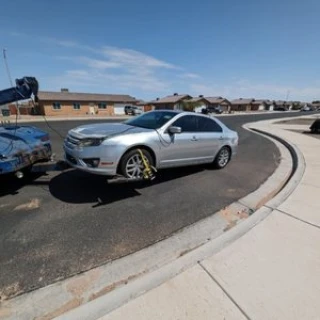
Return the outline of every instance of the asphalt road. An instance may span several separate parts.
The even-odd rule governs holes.
[[[229,127],[238,131],[240,135],[239,155],[223,170],[218,171],[205,167],[197,167],[163,171],[156,182],[151,185],[138,183],[132,184],[108,185],[103,177],[86,174],[73,170],[67,170],[63,172],[52,172],[27,182],[5,179],[0,179],[0,300],[9,298],[20,293],[44,286],[77,273],[87,270],[141,249],[169,236],[173,233],[208,216],[258,188],[273,172],[279,162],[279,153],[274,144],[260,136],[251,133],[241,128],[243,123],[274,117],[290,116],[286,113],[281,114],[240,116],[228,116],[221,118]],[[43,123],[33,124],[50,132],[54,150],[59,159],[62,155],[62,140],[56,132],[64,137],[69,129],[85,122],[83,121],[67,121],[63,122],[49,122],[54,131]]]

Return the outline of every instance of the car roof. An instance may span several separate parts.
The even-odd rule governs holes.
[[[189,115],[203,117],[209,117],[206,115],[197,113],[189,111],[179,110],[163,109],[159,109],[161,110],[153,110],[148,112],[160,112],[158,113],[163,112],[172,113],[178,115]]]
[[[152,112],[163,112],[174,113],[178,114],[185,111],[181,110],[177,110],[165,109],[158,109],[156,110],[152,110]]]

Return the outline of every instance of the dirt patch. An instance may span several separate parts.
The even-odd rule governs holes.
[[[75,298],[66,303],[59,308],[43,316],[36,317],[35,320],[50,320],[55,318],[75,308],[80,306],[82,302],[82,299],[79,299]]]
[[[227,222],[228,223],[224,230],[224,231],[228,231],[229,230],[238,224],[240,221],[245,219],[249,217],[250,213],[249,214],[249,209],[243,209],[235,211],[231,209],[229,208],[231,207],[227,207],[219,211],[219,213]]]
[[[13,294],[18,294],[23,292],[22,288],[21,288],[19,283],[17,282],[13,283],[13,284],[8,286],[1,289],[0,290],[0,302],[6,300]]]
[[[89,301],[91,301],[100,297],[112,291],[116,288],[120,286],[125,285],[130,281],[131,281],[139,277],[147,272],[147,270],[144,270],[144,271],[134,275],[132,275],[125,279],[121,280],[118,281],[107,286],[103,288],[97,292],[92,294],[89,298]]]
[[[80,299],[86,291],[87,291],[92,287],[93,287],[95,283],[99,278],[101,274],[100,270],[96,268],[91,270],[90,271],[87,275],[83,275],[75,278],[70,281],[67,286],[67,291],[69,292],[75,297]]]
[[[32,199],[31,200],[31,201],[27,203],[23,204],[20,205],[14,208],[14,210],[31,210],[36,209],[40,207],[40,200],[36,198]]]

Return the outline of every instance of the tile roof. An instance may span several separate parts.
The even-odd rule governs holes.
[[[204,97],[195,97],[191,99],[188,101],[194,102],[198,102],[204,100],[202,101],[210,102]]]
[[[237,105],[246,104],[244,105],[251,104],[254,100],[255,99],[250,99],[238,98],[240,99],[235,99],[230,102],[232,103],[230,104]]]
[[[188,99],[193,98],[190,95],[186,94],[175,94],[177,95],[173,95],[167,96],[163,98],[156,100],[149,101],[151,102],[149,103],[156,104],[173,103],[175,103],[183,99]]]
[[[255,104],[259,104],[259,105],[264,103],[267,104],[271,105],[272,103],[273,102],[268,99],[253,99],[255,100],[251,103]]]
[[[229,101],[225,98],[218,96],[220,97],[205,97],[206,100],[213,104],[217,103],[221,103],[225,102],[229,103]]]
[[[59,92],[39,91],[38,96],[39,100],[46,100],[53,101],[51,100],[71,101],[85,101],[94,102],[98,101],[105,102],[131,102],[133,103],[137,101],[135,98],[129,95],[113,94],[102,94],[86,93],[64,92]]]

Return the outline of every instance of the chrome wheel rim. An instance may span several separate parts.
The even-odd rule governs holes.
[[[228,163],[229,159],[229,150],[225,148],[221,150],[218,157],[218,163],[220,167],[223,167]]]
[[[126,164],[126,173],[127,177],[132,178],[140,178],[143,176],[143,172],[144,166],[141,156],[139,154],[135,154],[129,158]],[[148,162],[147,158],[146,161]]]

